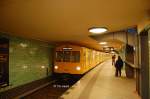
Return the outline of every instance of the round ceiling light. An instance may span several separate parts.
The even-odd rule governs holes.
[[[105,48],[110,47],[106,45],[107,46],[102,46]]]
[[[90,28],[89,31],[90,32],[96,34],[104,33],[104,32],[108,31],[108,29],[104,27],[92,27],[94,28]]]
[[[107,42],[100,42],[99,44],[103,45],[107,44]]]

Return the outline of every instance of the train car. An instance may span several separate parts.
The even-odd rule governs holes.
[[[106,59],[105,56],[109,57],[105,53],[91,49],[84,47],[79,46],[70,44],[63,44],[65,45],[61,45],[57,47],[56,46],[55,52],[54,73],[59,73],[76,74],[83,74],[85,73]]]

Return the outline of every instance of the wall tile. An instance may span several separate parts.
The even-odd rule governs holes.
[[[46,68],[50,68],[50,70],[51,70],[52,64],[52,54],[51,50],[53,46],[52,46],[47,43],[41,42],[36,40],[32,40],[16,37],[12,36],[8,36],[6,35],[10,40],[9,58],[9,81],[12,86],[11,87],[11,88],[28,83],[33,81],[38,80],[42,78],[47,77],[47,73]],[[2,34],[2,35],[0,34],[0,36],[6,36]],[[49,75],[51,75],[51,71],[49,73]]]

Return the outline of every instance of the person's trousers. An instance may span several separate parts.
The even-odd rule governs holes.
[[[115,76],[121,76],[121,69],[120,68],[116,68],[116,71]]]

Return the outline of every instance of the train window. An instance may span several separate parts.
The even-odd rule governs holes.
[[[72,51],[71,62],[80,62],[80,51]]]
[[[63,51],[57,51],[56,54],[56,62],[61,62],[63,58]]]
[[[64,51],[63,63],[64,62],[70,62],[71,51]]]

